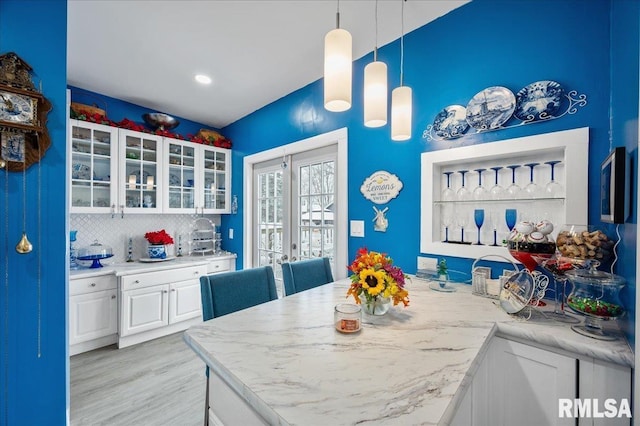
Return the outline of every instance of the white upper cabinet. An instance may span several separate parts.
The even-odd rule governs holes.
[[[212,214],[230,213],[231,150],[163,137],[157,135],[75,120],[70,120],[71,135],[68,147],[71,159],[71,213],[109,213],[113,214],[160,213]]]
[[[197,144],[190,142],[169,139],[165,139],[165,161],[167,173],[163,181],[164,195],[164,212],[197,214],[212,213],[228,213],[230,209],[230,191],[228,190],[230,181],[230,150]]]
[[[162,213],[162,197],[161,184],[163,176],[163,137],[124,129],[119,129],[119,176],[120,180],[119,201],[118,208],[121,213]]]
[[[117,169],[118,161],[118,128],[76,120],[70,120],[70,142],[68,146],[71,159],[70,212],[75,213],[105,213],[114,212],[117,207],[118,175]]]

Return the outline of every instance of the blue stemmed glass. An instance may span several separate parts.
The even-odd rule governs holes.
[[[465,174],[469,171],[467,170],[461,170],[457,172],[460,173],[462,177],[461,183],[461,187],[457,190],[457,199],[461,201],[469,200],[470,196],[469,190],[465,187]]]
[[[446,177],[446,188],[443,190],[442,195],[442,200],[445,201],[450,201],[454,200],[455,196],[455,195],[454,191],[450,188],[450,175],[454,173],[455,172],[443,172],[443,173]]]
[[[507,188],[507,192],[511,197],[513,199],[518,198],[520,194],[521,190],[520,186],[517,185],[515,179],[515,172],[517,168],[522,167],[519,165],[510,165],[506,167],[512,170],[512,181],[511,185]]]
[[[526,194],[528,198],[535,198],[539,196],[539,189],[538,185],[534,181],[534,170],[535,166],[539,165],[541,163],[528,163],[523,166],[530,167],[530,181],[528,185],[524,189]]]
[[[517,210],[515,209],[506,209],[505,212],[505,218],[506,224],[509,230],[509,231],[513,230],[516,224],[517,218]]]
[[[478,232],[477,245],[482,245],[480,238],[481,230],[482,224],[483,226],[485,216],[485,212],[484,209],[475,209],[474,212],[474,217],[475,223],[478,229]]]
[[[563,190],[562,185],[555,180],[555,176],[554,169],[555,165],[561,162],[560,160],[555,160],[551,161],[548,161],[544,164],[549,164],[551,168],[551,180],[546,184],[545,188],[545,192],[549,198],[553,198],[559,196]]]
[[[493,231],[493,242],[492,246],[498,246],[497,241],[497,229],[499,221],[498,219],[498,215],[497,211],[493,210],[489,210],[489,223]]]
[[[473,198],[476,200],[483,200],[487,198],[487,196],[486,195],[488,191],[483,187],[482,182],[482,172],[486,170],[487,169],[481,168],[477,169],[473,169],[478,173],[478,186],[474,189],[473,194]]]
[[[491,170],[494,170],[495,174],[495,181],[494,185],[490,190],[490,192],[491,198],[495,200],[500,199],[503,197],[504,189],[499,183],[498,176],[499,178],[499,171],[504,167],[500,166],[495,166],[497,167],[491,167]]]

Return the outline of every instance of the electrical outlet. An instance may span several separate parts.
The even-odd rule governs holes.
[[[436,270],[437,268],[437,260],[433,258],[430,258],[419,256],[417,258],[417,269],[420,270]]]

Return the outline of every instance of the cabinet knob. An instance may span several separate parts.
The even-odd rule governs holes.
[[[195,275],[199,275],[199,271],[195,271],[194,274]]]
[[[96,283],[91,283],[90,285],[91,287],[95,287],[96,285]]]
[[[169,292],[167,290],[163,290],[163,294],[164,292],[165,294]]]
[[[173,289],[170,291],[175,292],[176,292],[176,289]]]
[[[215,267],[217,270],[220,266],[221,265],[215,265]]]
[[[135,279],[134,284],[137,284],[141,282],[138,280],[136,280]]]
[[[112,295],[111,298],[111,299],[115,299],[116,297],[116,295]]]

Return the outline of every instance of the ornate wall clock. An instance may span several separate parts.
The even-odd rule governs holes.
[[[0,166],[7,167],[9,171],[21,171],[40,160],[50,145],[50,140],[46,126],[47,115],[51,108],[51,104],[35,87],[31,78],[32,68],[13,52],[0,55]]]

